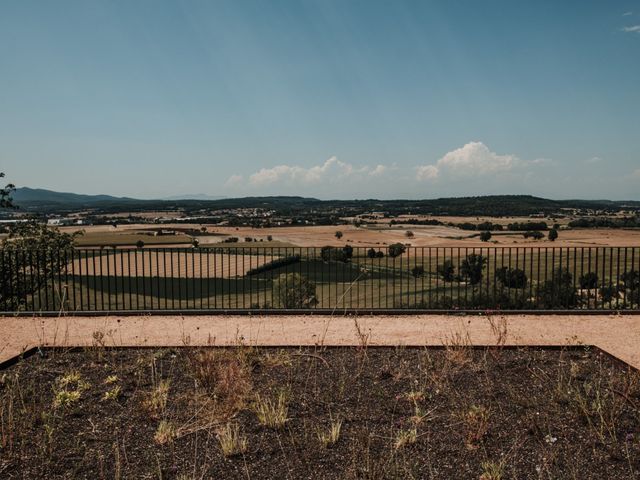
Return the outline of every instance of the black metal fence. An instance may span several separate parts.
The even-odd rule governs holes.
[[[208,248],[79,249],[66,251],[5,249],[0,252],[0,310],[8,312],[175,311],[315,310],[320,311],[446,310],[640,310],[640,247],[490,247],[486,248],[385,246],[381,247],[256,247],[217,246]]]

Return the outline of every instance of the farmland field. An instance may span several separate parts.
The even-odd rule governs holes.
[[[341,246],[347,243],[356,246],[383,246],[398,242],[418,247],[442,246],[453,247],[520,246],[573,246],[577,247],[596,246],[640,246],[640,229],[561,229],[557,240],[553,244],[547,240],[533,240],[523,238],[523,232],[512,232],[508,231],[494,232],[490,244],[480,241],[478,232],[442,225],[391,225],[385,224],[374,224],[357,227],[353,225],[323,226],[296,226],[261,228],[216,226],[205,225],[206,235],[191,235],[179,234],[172,236],[144,236],[127,238],[129,233],[138,235],[150,226],[141,224],[121,225],[116,228],[108,225],[88,226],[83,228],[85,236],[78,239],[78,244],[85,246],[103,246],[133,244],[140,238],[146,243],[173,245],[190,244],[195,237],[202,246],[219,243],[230,237],[237,237],[241,243],[248,237],[262,244],[269,242],[276,246],[320,247],[326,245]],[[202,224],[163,224],[164,229],[182,229],[201,230]],[[493,218],[494,223],[532,221],[526,218]],[[474,217],[454,218],[456,223],[485,221]],[[62,227],[63,232],[77,231],[79,227]],[[448,217],[433,217],[438,220],[453,220]],[[340,238],[334,236],[338,230],[344,235]],[[406,231],[412,231],[413,237],[407,237]]]
[[[638,281],[635,272],[640,272],[640,248],[511,248],[495,247],[473,248],[410,248],[400,255],[391,256],[388,248],[354,248],[349,259],[342,260],[325,257],[319,248],[284,247],[262,248],[255,246],[237,247],[222,243],[218,248],[199,248],[89,249],[66,252],[59,258],[60,271],[54,275],[43,273],[42,262],[32,253],[18,258],[19,272],[18,278],[45,286],[24,298],[23,310],[117,310],[277,308],[362,309],[405,308],[434,309],[465,308],[475,309],[570,308],[638,308]],[[291,305],[281,299],[281,290],[295,287],[304,279],[313,285],[312,304]],[[521,279],[508,284],[498,276],[505,269]],[[465,264],[471,258],[481,262],[475,274],[469,272]],[[566,271],[568,276],[562,285],[556,285],[558,271]],[[566,292],[554,300],[554,289]],[[285,284],[278,284],[279,278],[286,273]]]

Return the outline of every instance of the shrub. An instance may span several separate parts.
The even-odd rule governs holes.
[[[510,288],[516,288],[516,289],[525,287],[528,279],[525,273],[522,269],[505,267],[501,267],[496,271],[495,276],[505,287]]]
[[[452,260],[445,260],[442,264],[437,267],[437,273],[441,276],[444,281],[450,282],[454,280],[455,276],[455,268]]]
[[[335,232],[335,236],[337,239],[341,239],[343,236],[343,232],[341,231],[337,231]]]
[[[316,305],[316,287],[314,283],[310,281],[305,277],[297,273],[290,273],[286,274],[282,273],[274,282],[274,298],[280,308],[309,308]]]
[[[370,248],[369,250],[368,248],[367,254],[368,258],[370,258],[372,259],[376,257],[376,250],[372,248]]]
[[[533,231],[528,231],[523,234],[524,239],[525,238],[532,238],[535,240],[539,240],[543,238],[544,238],[544,234],[540,231],[535,231],[531,230]]]
[[[345,252],[345,249],[343,248],[328,246],[326,246],[321,248],[321,259],[326,262],[333,261],[347,262],[349,258]]]
[[[487,230],[480,233],[480,240],[484,242],[485,242],[489,241],[492,237],[492,236],[491,232]]]
[[[403,244],[399,243],[393,243],[395,244],[391,244],[388,248],[388,255],[393,258],[397,257],[401,255],[406,251],[406,247]]]
[[[423,276],[425,272],[424,267],[421,265],[417,265],[412,268],[411,273],[413,277],[418,278]]]
[[[547,223],[542,221],[543,222],[532,222],[512,223],[508,225],[508,230],[513,231],[545,231],[549,229]]]
[[[136,243],[136,248],[141,249],[143,248],[145,244],[143,240],[138,240]]]
[[[460,266],[460,272],[462,276],[468,280],[471,285],[476,285],[482,280],[482,272],[487,261],[485,257],[479,254],[472,253],[463,260]]]
[[[548,239],[551,241],[555,241],[558,237],[558,231],[555,229],[553,229],[549,231],[548,235]]]
[[[273,239],[272,235],[268,235],[267,237],[267,241],[271,242]]]
[[[614,285],[610,285],[606,286],[603,286],[599,291],[602,301],[606,303],[610,302],[619,297],[619,290],[618,286]]]
[[[598,284],[598,275],[594,272],[589,272],[582,275],[579,280],[580,288],[583,289],[593,289],[597,288]]]
[[[410,238],[414,237],[414,232],[409,230],[405,232],[405,236],[408,238]]]
[[[353,247],[349,245],[345,245],[343,248],[343,251],[346,259],[351,259],[353,255]]]
[[[579,301],[577,292],[572,283],[573,277],[567,268],[563,269],[559,268],[553,271],[551,279],[547,280],[541,285],[538,297],[538,302],[542,308],[572,308],[578,305]]]
[[[376,258],[383,258],[384,256],[384,252],[383,252],[379,250],[379,251],[376,252]]]

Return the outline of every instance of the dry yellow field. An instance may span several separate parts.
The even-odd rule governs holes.
[[[448,226],[396,225],[377,224],[358,227],[351,225],[330,226],[280,227],[262,228],[206,226],[208,232],[219,234],[214,236],[197,236],[201,245],[216,244],[231,236],[237,237],[242,241],[246,236],[266,242],[270,235],[274,241],[302,247],[331,245],[340,246],[347,244],[364,247],[376,246],[381,247],[398,242],[418,247],[433,247],[437,246],[468,247],[504,246],[533,247],[545,246],[568,247],[605,246],[640,246],[640,230],[608,229],[561,229],[557,240],[553,243],[545,239],[538,241],[523,238],[522,232],[494,232],[490,243],[481,242],[477,232],[463,230]],[[114,240],[127,232],[142,230],[150,225],[120,225],[116,228],[109,226],[90,226],[84,227],[87,237],[99,238],[106,245],[113,241],[109,238],[112,234]],[[180,224],[162,224],[165,229],[180,228],[190,228],[199,229],[201,225]],[[174,245],[170,237],[146,237],[145,242],[151,243],[160,238],[162,243],[167,242],[165,246]],[[506,222],[523,221],[528,219],[507,218],[492,220],[498,224],[500,219]],[[476,218],[457,217],[455,221],[460,222],[469,221],[477,223]],[[341,239],[336,238],[334,233],[339,230],[344,233]],[[78,227],[63,227],[64,231],[75,231]],[[185,240],[183,236],[177,236],[175,244]],[[409,229],[414,235],[411,239],[405,235]]]

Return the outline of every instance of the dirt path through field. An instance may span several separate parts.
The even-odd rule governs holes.
[[[388,315],[355,317],[351,316],[241,316],[132,316],[44,318],[0,317],[0,363],[34,346],[89,346],[100,344],[111,346],[144,346],[233,345],[239,342],[264,346],[311,346],[315,345],[338,346],[360,345],[364,342],[372,346],[440,346],[453,343],[467,343],[473,345],[543,346],[594,345],[640,369],[640,315],[518,315],[487,317],[483,316],[409,315],[393,316]]]

